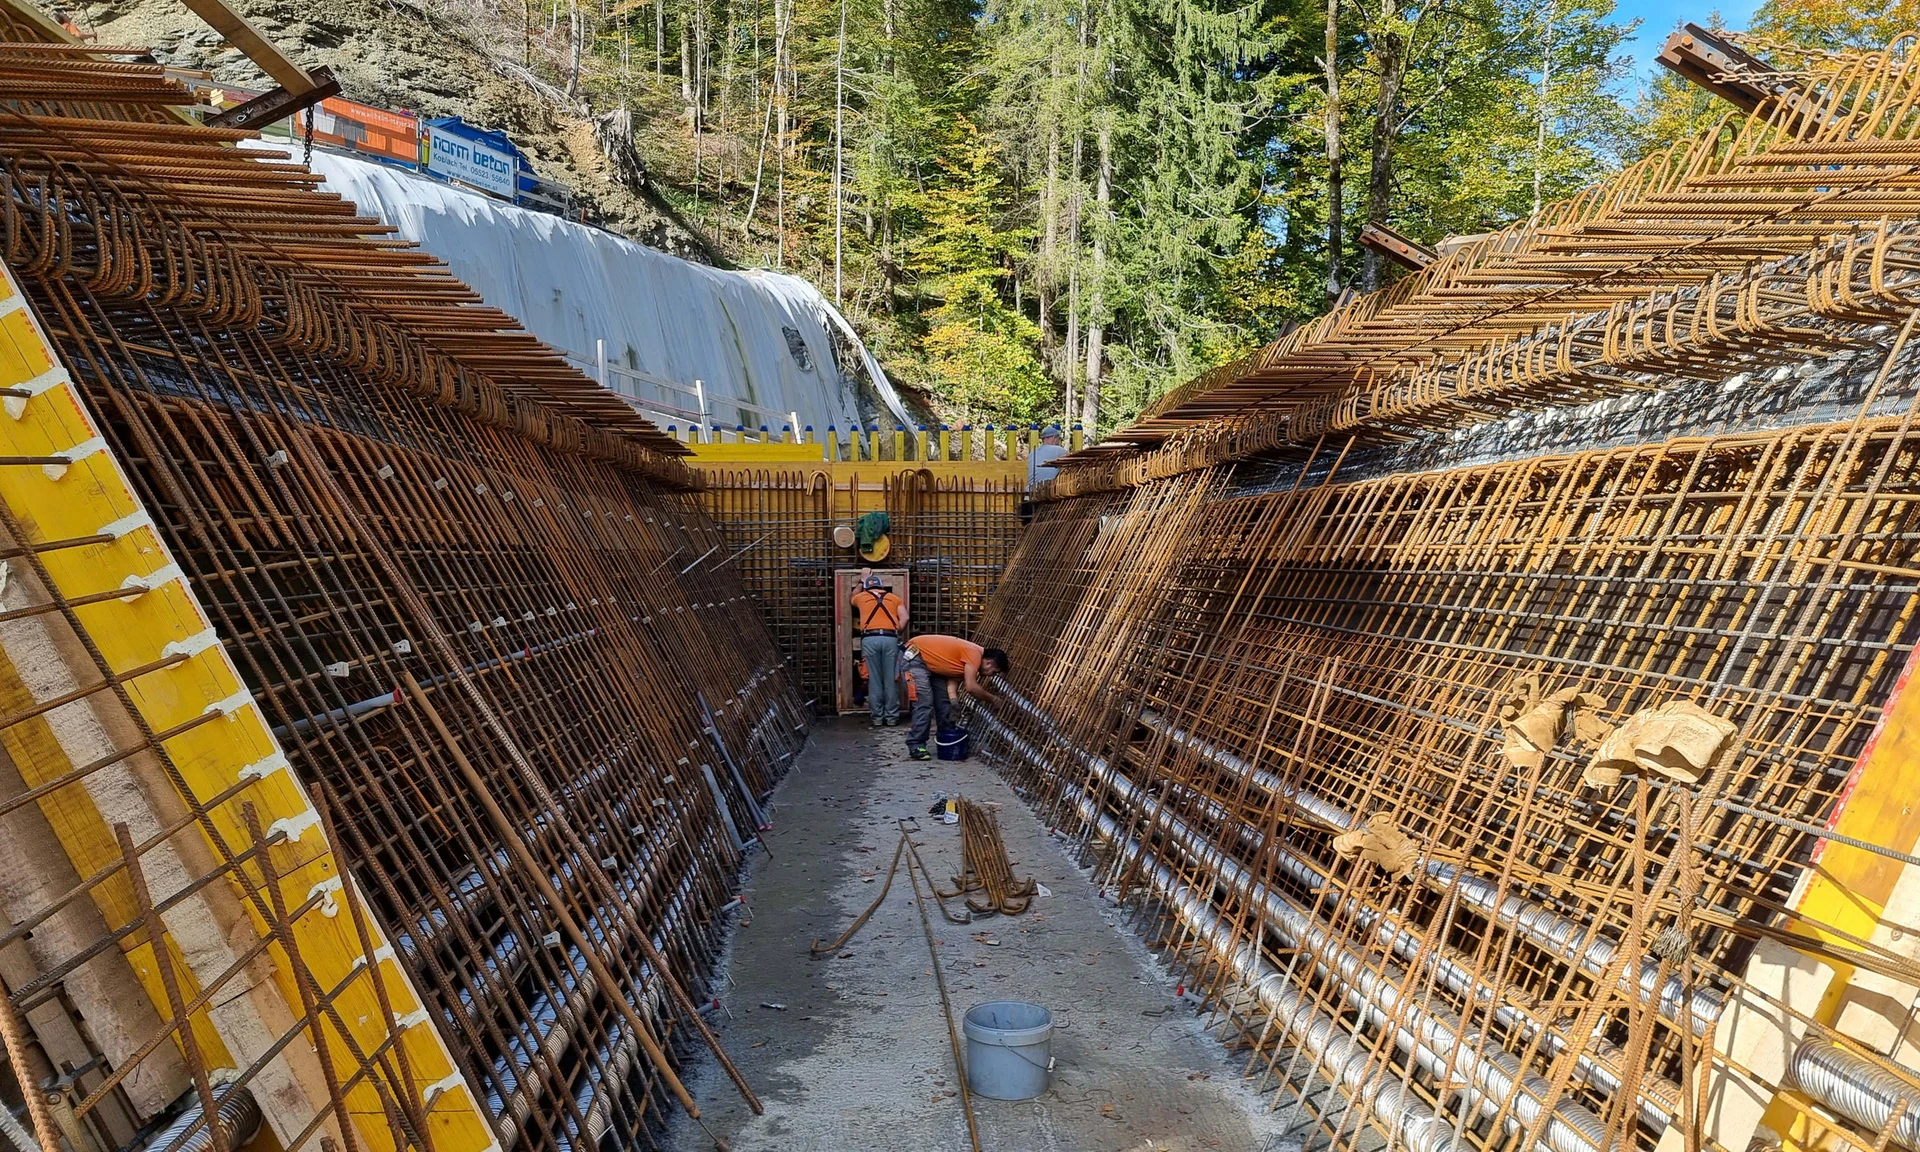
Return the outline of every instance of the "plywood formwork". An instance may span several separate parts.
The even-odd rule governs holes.
[[[721,829],[753,826],[754,799],[785,765],[805,717],[735,574],[710,562],[721,539],[674,444],[415,250],[389,240],[295,165],[264,163],[230,145],[244,134],[182,123],[191,94],[120,51],[0,44],[0,260],[17,291],[0,309],[0,595],[0,834],[10,851],[0,884],[10,929],[0,936],[0,1030],[45,1140],[72,1149],[236,1147],[262,1116],[281,1148],[557,1149],[651,1142],[660,1106],[692,1106],[676,1069],[706,1033],[691,1005],[715,951],[741,846]]]
[[[1107,446],[1074,457],[1041,502],[975,637],[1011,652],[1007,703],[972,722],[1012,775],[1087,847],[1247,1054],[1247,1068],[1336,1147],[1619,1149],[1920,1147],[1914,887],[1920,880],[1911,755],[1919,702],[1906,688],[1920,631],[1917,249],[1920,174],[1913,142],[1919,62],[1905,40],[1886,52],[1778,61],[1794,101],[1761,108],[1507,232],[1477,242],[1174,394]],[[1688,732],[1615,775],[1612,751],[1685,703]]]

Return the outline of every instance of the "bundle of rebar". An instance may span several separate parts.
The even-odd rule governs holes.
[[[557,1149],[652,1143],[663,1105],[697,1110],[678,1073],[690,1046],[708,1047],[694,1004],[716,952],[741,849],[720,828],[744,826],[798,744],[805,716],[737,575],[715,563],[722,541],[674,444],[415,249],[319,188],[307,170],[233,147],[245,133],[200,127],[176,112],[195,97],[119,51],[0,44],[0,258],[24,294],[4,304],[4,367],[39,334],[55,365],[5,391],[9,433],[76,437],[0,463],[9,602],[0,617],[1,830],[9,846],[4,1004],[12,1072],[73,1147],[127,1148],[186,1106],[164,1146],[237,1147],[248,1115],[288,1148]],[[211,704],[180,719],[177,677],[202,669]],[[123,483],[131,513],[93,513]],[[148,612],[140,633],[115,614]]]
[[[956,803],[958,819],[962,834],[962,872],[953,877],[954,892],[940,894],[948,898],[965,895],[968,908],[977,914],[1019,915],[1029,907],[1038,887],[1034,878],[1017,879],[1002,838],[997,815],[990,807],[960,797]]]

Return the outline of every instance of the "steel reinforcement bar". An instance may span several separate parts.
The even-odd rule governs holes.
[[[18,290],[1,308],[0,469],[0,747],[0,896],[12,927],[0,940],[0,1031],[38,1128],[73,1148],[237,1148],[264,1122],[285,1148],[557,1149],[652,1143],[663,1103],[697,1112],[677,1073],[688,1048],[712,1044],[696,1012],[743,847],[732,838],[798,747],[806,715],[725,553],[678,448],[414,249],[391,242],[297,166],[263,162],[171,110],[194,100],[151,63],[0,44],[0,259]]]
[[[1042,505],[977,633],[1012,654],[1010,702],[981,724],[1013,779],[1100,852],[1104,882],[1141,895],[1142,932],[1166,946],[1248,1049],[1249,1070],[1284,1091],[1340,1148],[1381,1138],[1435,1148],[1745,1148],[1749,1137],[1914,1147],[1920,1076],[1893,1058],[1900,1025],[1846,1026],[1844,978],[1811,998],[1779,972],[1860,972],[1910,1004],[1920,970],[1898,944],[1907,911],[1859,886],[1850,901],[1808,895],[1862,859],[1898,870],[1911,861],[1898,801],[1866,840],[1846,832],[1899,776],[1876,759],[1905,722],[1891,712],[1920,638],[1912,323],[1887,333],[1855,420],[1638,445],[1357,481],[1239,489],[1230,464]],[[1502,704],[1577,690],[1594,719],[1613,725],[1674,700],[1695,701],[1733,731],[1699,781],[1629,774],[1613,785],[1584,776],[1594,748],[1559,728],[1533,766],[1507,755],[1513,717]],[[1736,1082],[1759,1094],[1744,1130],[1725,1097]]]

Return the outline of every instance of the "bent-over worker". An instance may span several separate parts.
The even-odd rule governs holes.
[[[910,757],[915,760],[932,759],[926,745],[935,716],[941,729],[951,726],[951,700],[957,685],[976,698],[989,703],[999,704],[999,697],[981,683],[985,677],[1005,674],[1009,666],[1005,652],[997,648],[986,648],[956,636],[929,634],[908,640],[903,661],[904,673],[913,681],[914,695],[912,721],[907,742]]]
[[[867,694],[874,728],[897,725],[899,710],[900,643],[907,623],[907,610],[899,596],[888,589],[880,576],[866,575],[862,586],[851,598],[855,626],[859,629],[861,647],[867,674]]]

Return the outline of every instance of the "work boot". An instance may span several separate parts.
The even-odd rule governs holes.
[[[909,750],[909,759],[916,761],[928,761],[934,758],[927,748],[923,747],[916,747]]]
[[[871,724],[873,728],[881,728],[885,726],[887,722],[882,718],[877,716],[872,718]]]

